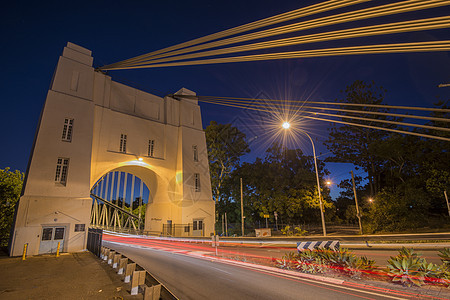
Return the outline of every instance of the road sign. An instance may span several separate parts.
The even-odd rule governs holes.
[[[264,217],[265,218],[269,218],[270,217],[269,214],[265,214]]]

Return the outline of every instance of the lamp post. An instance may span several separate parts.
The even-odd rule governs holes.
[[[326,236],[326,229],[324,215],[323,208],[323,204],[321,194],[319,176],[315,151],[315,147],[312,139],[308,133],[300,129],[296,129],[298,130],[307,136],[311,142],[312,146],[314,160],[316,175],[317,184],[318,192],[320,207],[321,219],[323,232],[323,236]],[[290,128],[290,123],[288,122],[284,122],[282,126],[285,130]]]

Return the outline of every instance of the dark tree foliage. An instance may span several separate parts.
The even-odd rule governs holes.
[[[4,170],[0,169],[0,238],[1,246],[6,246],[9,237],[14,215],[15,206],[20,197],[24,177],[23,173],[17,170],[13,172],[10,171],[9,168],[5,168]]]
[[[219,124],[212,120],[205,130],[210,172],[213,197],[217,204],[220,200],[224,182],[233,170],[235,168],[239,165],[240,157],[250,151],[247,143],[245,139],[246,135],[230,124]]]
[[[371,129],[361,129],[357,127],[345,126],[332,128],[327,146],[335,154],[331,161],[350,162],[363,168],[368,174],[368,186],[358,191],[359,204],[363,209],[364,230],[368,233],[379,232],[410,231],[417,228],[436,227],[442,227],[446,222],[442,220],[448,213],[444,196],[444,191],[448,191],[450,187],[450,146],[448,142],[438,140]],[[339,217],[348,221],[354,214],[351,210],[355,210],[354,203],[354,198],[351,194],[351,180],[341,182],[341,188],[345,188],[336,202]],[[360,92],[373,87],[357,81],[347,89],[347,100],[351,103],[359,103],[363,100],[356,101],[360,95],[370,103],[381,104],[381,98],[375,99],[372,92]],[[442,118],[444,120],[430,121],[428,125],[448,128],[449,113],[444,110],[431,113],[432,117]],[[450,137],[449,131],[444,131],[432,129],[414,129],[415,132],[431,135]],[[364,200],[370,195],[374,195],[374,202],[370,205]],[[443,102],[437,104],[438,108],[449,109]]]
[[[390,134],[385,131],[351,125],[333,125],[330,130],[329,139],[324,143],[333,154],[327,161],[334,162],[352,163],[362,168],[367,172],[370,190],[371,195],[375,195],[381,188],[382,161],[370,151],[373,145],[387,138]],[[344,103],[363,104],[372,104],[381,105],[385,96],[385,91],[382,87],[378,87],[373,83],[367,83],[360,81],[356,81],[347,87],[344,93],[344,98],[338,101]],[[388,109],[367,107],[366,106],[356,107],[341,105],[339,115],[350,117],[369,118],[383,120],[395,120],[385,116],[371,114],[371,112],[388,112]],[[394,126],[384,123],[376,123],[372,121],[345,118],[341,118],[341,121],[373,126],[394,128]],[[352,112],[356,110],[365,112]]]
[[[277,144],[275,144],[267,150],[267,154],[264,160],[258,158],[252,163],[243,163],[241,167],[237,168],[232,177],[234,183],[231,187],[230,196],[239,201],[239,178],[243,178],[244,186],[244,197],[246,205],[246,222],[255,222],[263,219],[263,214],[269,214],[272,222],[274,221],[274,211],[278,213],[280,219],[288,223],[320,223],[319,203],[313,157],[305,156],[300,149],[292,150],[283,149]],[[328,191],[324,189],[323,193],[325,209],[329,209],[333,206],[329,200]],[[327,172],[324,168],[324,164],[319,161],[320,178]]]

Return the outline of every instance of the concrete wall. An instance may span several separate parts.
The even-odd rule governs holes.
[[[68,42],[59,61],[43,110],[26,178],[26,183],[23,194],[19,202],[11,251],[11,255],[20,255],[24,243],[29,243],[29,253],[38,255],[42,226],[55,225],[66,226],[66,237],[64,241],[64,251],[78,251],[85,248],[86,232],[74,232],[75,223],[89,225],[92,200],[89,195],[91,187],[104,175],[111,171],[122,171],[131,173],[142,179],[151,192],[146,215],[145,230],[161,231],[164,223],[171,219],[173,224],[192,223],[193,219],[204,219],[206,235],[213,233],[214,213],[214,204],[212,200],[205,137],[202,127],[200,108],[196,100],[178,100],[171,97],[162,98],[113,81],[106,75],[93,70],[91,51]],[[70,158],[66,185],[55,182],[56,162],[59,157]],[[65,117],[74,119],[72,140],[68,142],[61,139]],[[121,133],[127,135],[127,152],[123,153],[119,151]],[[155,151],[153,157],[148,156],[148,142],[151,138],[155,141]],[[200,191],[194,191],[194,174],[200,174]],[[193,145],[197,146],[199,159],[194,162]],[[181,89],[178,94],[196,95],[192,91]]]

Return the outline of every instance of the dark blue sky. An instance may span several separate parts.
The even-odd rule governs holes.
[[[0,167],[25,170],[40,112],[59,56],[68,40],[93,51],[94,64],[98,66],[111,63],[263,18],[316,3],[321,1],[265,1],[261,0],[195,1],[156,1],[10,1],[2,5],[0,24],[2,40],[0,47],[2,61],[0,97],[2,105],[0,124],[1,128]],[[438,83],[450,82],[450,61],[449,52],[398,54],[317,58],[262,62],[254,62],[200,66],[176,67],[161,69],[110,71],[112,78],[161,96],[174,92],[183,86],[201,95],[254,97],[262,93],[272,98],[328,101],[341,97],[341,90],[356,80],[374,81],[388,90],[385,101],[389,104],[431,107],[438,98],[446,100],[450,98],[450,88],[437,88]],[[307,45],[295,49],[321,48],[351,45],[449,39],[450,29],[414,33],[408,33],[389,36]],[[208,124],[212,119],[222,123],[233,122],[251,137],[255,124],[248,112],[211,105],[201,104],[204,124]],[[449,15],[450,7],[444,7],[415,13],[411,13],[328,27],[306,33],[427,17]],[[327,135],[327,123],[310,123],[310,132],[317,141],[318,150],[326,156],[326,148],[320,145]],[[344,167],[329,163],[330,177],[336,183],[348,177],[351,166]],[[340,9],[323,15],[357,9],[377,4],[396,2],[379,0],[345,9]],[[253,156],[263,156],[264,147],[255,140],[252,144]],[[311,151],[308,144],[301,146],[308,155]]]

